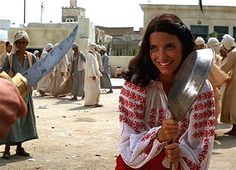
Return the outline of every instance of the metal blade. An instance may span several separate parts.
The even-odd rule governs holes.
[[[63,40],[59,45],[55,47],[43,58],[38,61],[34,64],[27,70],[22,74],[28,81],[30,85],[31,86],[35,86],[40,79],[46,74],[53,69],[56,64],[64,57],[67,52],[71,47],[77,35],[78,29],[78,25],[77,25],[66,39]]]
[[[168,97],[168,105],[171,112],[176,121],[181,121],[189,110],[191,106],[195,100],[205,81],[206,80],[211,68],[213,60],[213,58],[215,54],[213,50],[209,48],[210,49],[203,49],[194,51],[189,55],[185,61],[181,66],[178,71],[176,75],[172,86],[169,92]]]

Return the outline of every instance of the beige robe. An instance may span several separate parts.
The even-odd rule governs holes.
[[[53,87],[53,83],[52,79],[53,75],[52,77],[52,71],[48,72],[44,77],[41,78],[43,79],[40,79],[37,85],[37,89],[42,91],[46,93],[50,93]],[[44,58],[46,56],[47,52],[43,52],[41,56],[41,58]]]
[[[229,78],[228,74],[226,73],[218,67],[216,63],[213,63],[213,64],[210,71],[208,78],[208,79],[211,83],[212,84],[215,97],[216,113],[216,120],[218,116],[221,112],[221,95],[219,89]]]
[[[68,62],[67,55],[63,57],[60,61],[55,67],[53,73],[53,87],[51,93],[53,96],[57,96],[63,94],[65,94],[63,89],[60,88],[66,80],[67,79],[68,71]]]
[[[222,104],[221,122],[225,123],[236,124],[236,89],[235,91],[236,83],[236,48],[233,49],[233,50],[229,52],[227,56],[223,61],[221,68],[221,69],[227,73],[230,73],[230,77],[231,77],[230,81],[227,83],[223,99]]]
[[[85,105],[94,105],[99,103],[100,93],[100,78],[102,75],[100,71],[99,70],[99,66],[97,58],[95,53],[89,52],[88,52],[86,60],[85,71]],[[96,77],[95,81],[94,79],[93,81],[92,77]]]

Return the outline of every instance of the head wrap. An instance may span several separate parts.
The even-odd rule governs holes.
[[[44,48],[45,51],[47,51],[53,48],[53,44],[52,43],[48,43]]]
[[[15,41],[25,38],[23,39],[27,39],[26,40],[29,44],[30,40],[29,37],[27,33],[28,32],[22,31],[17,31],[14,36],[14,42],[17,42]]]
[[[72,48],[79,48],[79,45],[76,43],[75,42],[72,46]]]
[[[218,39],[214,37],[210,37],[208,40],[207,45],[208,47],[212,47],[216,45],[220,45],[220,43]]]
[[[38,52],[40,51],[36,50],[33,52],[35,56],[36,55],[40,53]]]
[[[94,43],[89,43],[89,47],[88,45],[89,50],[94,50],[96,46],[96,44]]]
[[[17,31],[14,36],[14,42],[11,53],[14,54],[16,53],[17,49],[15,42],[18,40],[23,39],[24,38],[29,44],[30,40],[29,37],[27,33],[28,32],[22,31]]]
[[[101,50],[106,51],[106,47],[105,46],[101,46]]]
[[[200,36],[196,38],[195,43],[196,45],[200,45],[205,44],[205,40],[201,37]]]
[[[231,35],[227,34],[226,33],[223,37],[222,41],[221,42],[226,49],[229,50],[233,47],[235,47],[235,44],[234,39]]]
[[[138,44],[138,47],[141,47],[142,42],[141,40]]]

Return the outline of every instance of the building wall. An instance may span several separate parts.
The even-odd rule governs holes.
[[[212,33],[214,30],[214,26],[227,26],[229,29],[229,34],[234,35],[233,29],[236,25],[236,7],[227,6],[205,6],[203,7],[204,11],[203,14],[200,10],[198,5],[170,5],[150,4],[140,4],[141,7],[144,13],[144,29],[145,29],[152,18],[158,15],[165,13],[171,13],[175,14],[181,18],[186,25],[190,28],[190,25],[207,26],[209,26],[208,31],[208,33]]]
[[[31,41],[28,47],[30,49],[41,49],[49,42],[54,44],[60,42],[66,38],[73,29],[78,23],[73,22],[75,23],[52,23],[48,24],[42,23],[31,23],[25,28],[10,28],[8,32],[8,36],[10,41],[13,42],[13,37],[17,30],[25,30],[29,35]],[[94,42],[95,40],[95,26],[90,21],[88,18],[80,18],[79,21],[79,29],[78,34],[75,41],[76,42],[81,46],[81,51],[86,51],[88,47],[88,43],[90,42]]]

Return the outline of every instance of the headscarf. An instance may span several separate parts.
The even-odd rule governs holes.
[[[227,34],[226,33],[223,37],[222,41],[221,42],[226,49],[229,50],[233,47],[235,47],[235,44],[234,39],[231,35]]]
[[[52,43],[48,43],[44,48],[45,51],[48,51],[53,48],[53,44]]]
[[[101,50],[106,51],[106,47],[105,46],[101,46]]]
[[[15,43],[18,39],[19,40],[24,38],[29,44],[30,40],[29,37],[26,31],[17,31],[14,36],[14,41],[12,49],[12,52],[10,53],[15,54],[17,50],[17,48]]]
[[[218,39],[214,37],[210,37],[208,40],[207,45],[208,47],[212,47],[216,45],[220,45],[220,43]]]
[[[26,39],[26,40],[29,44],[30,40],[29,37],[27,33],[28,32],[22,31],[17,31],[14,36],[14,44],[17,40],[24,39],[22,38]]]
[[[79,45],[76,43],[75,42],[72,46],[72,50],[74,48],[79,48]]]
[[[196,38],[195,43],[196,45],[200,45],[205,44],[205,40],[201,37],[200,36]]]
[[[94,51],[96,47],[96,44],[94,43],[89,43],[88,49],[90,50],[88,51]]]

